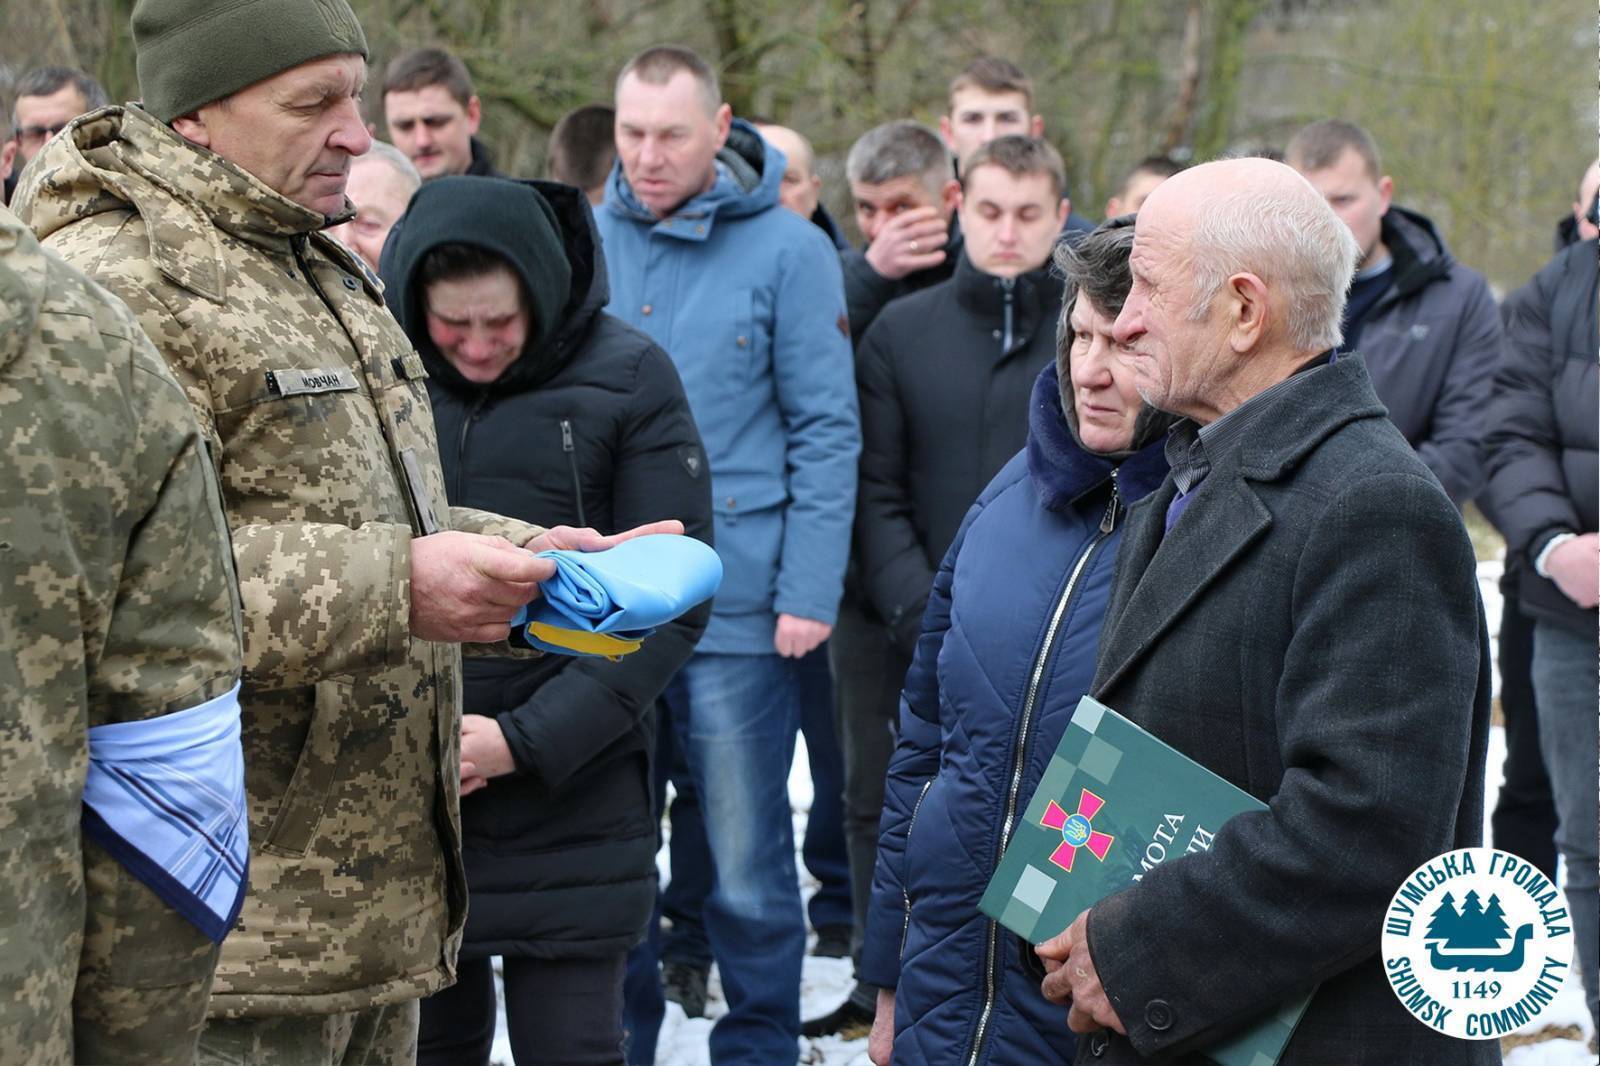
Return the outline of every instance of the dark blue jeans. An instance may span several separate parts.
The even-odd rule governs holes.
[[[1535,627],[1532,675],[1538,709],[1540,738],[1559,819],[1556,842],[1565,865],[1565,890],[1586,998],[1592,1019],[1600,1026],[1597,972],[1600,961],[1600,869],[1597,865],[1597,738],[1600,734],[1596,711],[1597,641],[1594,629],[1580,629],[1541,619]]]
[[[697,654],[682,668],[661,697],[666,713],[659,728],[671,729],[700,809],[711,870],[711,887],[702,911],[706,937],[720,974],[729,1012],[714,1025],[710,1040],[711,1061],[719,1066],[770,1066],[795,1062],[798,1054],[800,974],[805,946],[805,924],[797,886],[787,782],[799,716],[796,665],[775,655],[740,656]],[[660,1021],[657,951],[665,952],[655,927],[630,960],[625,1017],[630,1036],[629,1062],[652,1062]],[[674,882],[679,878],[678,856],[674,856]]]

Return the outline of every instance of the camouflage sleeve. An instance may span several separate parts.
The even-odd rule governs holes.
[[[89,726],[153,717],[192,707],[225,693],[239,680],[241,663],[240,611],[230,557],[229,539],[212,465],[186,397],[147,340],[138,335],[130,385],[131,411],[138,427],[133,464],[139,484],[157,486],[150,508],[135,525],[123,561],[115,606],[98,660],[90,659]]]
[[[451,506],[450,511],[450,528],[454,530],[501,537],[523,547],[529,541],[545,532],[545,528],[493,513],[463,507]]]
[[[134,484],[153,487],[139,502],[149,508],[133,525],[102,650],[89,664],[88,725],[146,718],[189,708],[228,691],[241,674],[239,612],[226,529],[214,476],[193,412],[173,376],[131,320],[126,323],[133,349],[128,401],[137,436],[130,464]],[[219,948],[87,836],[82,840],[85,895],[84,934],[73,1001],[75,1058],[79,1062],[177,1063],[190,1061],[202,1026]]]

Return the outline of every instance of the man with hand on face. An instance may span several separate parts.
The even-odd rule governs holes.
[[[391,61],[386,70],[382,90],[385,120],[392,141],[412,162],[425,181],[448,175],[497,176],[487,148],[476,137],[481,119],[481,103],[463,61],[443,49],[429,47],[404,52]]]
[[[837,614],[854,500],[860,436],[838,255],[818,228],[778,204],[783,171],[752,126],[733,118],[710,67],[687,48],[656,46],[629,60],[616,89],[618,163],[597,218],[612,288],[611,312],[653,337],[675,362],[704,440],[713,491],[716,547],[726,569],[704,638],[663,694],[661,727],[674,729],[701,804],[715,878],[704,918],[730,1005],[709,1037],[713,1063],[792,1064],[798,1055],[800,974],[805,942],[786,783],[799,719],[793,663],[828,638]],[[650,1061],[656,1031],[631,1004],[634,1061]]]
[[[960,232],[952,223],[960,188],[952,175],[949,158],[934,131],[914,122],[896,121],[879,126],[858,138],[847,156],[846,169],[858,228],[866,244],[863,249],[846,252],[841,257],[851,336],[859,340],[888,301],[945,280],[952,274],[960,249]]]
[[[250,834],[250,892],[220,955],[199,1062],[236,1062],[261,1053],[273,1062],[409,1061],[414,1054],[419,998],[452,982],[466,908],[458,813],[460,642],[505,645],[509,620],[555,569],[529,552],[548,547],[601,547],[604,538],[447,506],[421,365],[367,272],[347,249],[320,231],[353,213],[344,191],[351,161],[372,143],[357,106],[366,75],[366,38],[344,0],[139,0],[131,18],[143,104],[94,112],[51,140],[18,192],[19,213],[45,243],[125,301],[185,389],[219,476],[243,607],[243,738]]]
[[[840,608],[839,638],[832,646],[846,774],[846,830],[850,849],[857,966],[871,891],[884,789],[903,682],[917,641],[934,576],[967,510],[987,483],[1026,441],[1029,397],[1039,370],[1053,359],[1062,287],[1050,270],[1051,254],[1066,213],[1061,157],[1046,142],[1008,134],[987,143],[974,154],[962,178],[959,213],[966,240],[951,279],[889,303],[857,345],[857,379],[862,413],[863,445],[853,553],[858,585]],[[877,988],[859,983],[843,1006],[807,1025],[806,1035],[864,1035],[875,1016]]]
[[[1201,164],[1165,181],[1139,210],[1130,260],[1132,287],[1113,328],[1144,400],[1181,418],[1166,439],[1170,477],[1127,517],[1090,694],[1268,806],[1227,820],[1208,847],[1162,861],[1134,884],[1099,901],[1036,951],[1046,961],[1045,998],[1071,1007],[1065,1023],[1081,1037],[1079,1059],[1100,1063],[1198,1062],[1204,1050],[1311,992],[1310,1002],[1282,1054],[1282,1062],[1461,1066],[1500,1061],[1494,1042],[1457,1040],[1415,1020],[1391,989],[1377,948],[1383,913],[1399,884],[1428,859],[1481,841],[1490,687],[1487,636],[1472,545],[1452,503],[1388,418],[1359,357],[1333,357],[1358,244],[1324,199],[1288,166],[1259,158]],[[1425,722],[1426,742],[1403,742]]]
[[[328,232],[354,250],[373,271],[377,271],[383,247],[393,226],[405,211],[408,203],[421,184],[421,178],[406,156],[392,145],[374,139],[369,153],[352,161],[346,192],[356,211],[355,217],[349,221],[329,228]]]

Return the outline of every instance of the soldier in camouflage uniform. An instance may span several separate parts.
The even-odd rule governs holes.
[[[371,145],[356,102],[365,76],[366,42],[345,0],[139,0],[132,17],[143,105],[106,109],[77,121],[51,142],[19,192],[19,213],[43,240],[127,301],[186,389],[218,461],[244,610],[244,745],[251,833],[251,895],[221,954],[201,1061],[291,1062],[410,1061],[418,999],[452,982],[467,898],[458,843],[459,641],[505,641],[508,620],[554,567],[515,546],[603,546],[603,541],[446,505],[421,361],[383,305],[378,282],[349,250],[320,231],[351,216],[343,185],[350,159]],[[319,1023],[290,1015],[336,1015]]]
[[[155,719],[226,695],[239,679],[241,653],[237,603],[217,489],[194,416],[181,389],[124,306],[44,250],[14,217],[0,207],[0,933],[0,1058],[9,1063],[189,1063],[202,1025],[217,952],[213,942],[80,831],[90,727]]]

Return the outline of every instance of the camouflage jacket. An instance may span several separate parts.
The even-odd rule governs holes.
[[[211,942],[80,832],[89,727],[183,711],[227,692],[240,677],[239,615],[219,497],[194,417],[178,385],[124,306],[44,250],[17,220],[0,207],[0,759],[0,1058],[9,1063],[189,1062],[202,1023],[217,952]]]
[[[251,833],[250,893],[237,927],[224,943],[211,1005],[213,1017],[339,1012],[426,995],[451,982],[465,911],[465,883],[459,859],[459,647],[416,640],[409,632],[410,539],[443,528],[502,534],[521,544],[540,530],[481,512],[447,508],[421,361],[385,307],[376,281],[343,246],[320,232],[327,219],[279,195],[233,164],[186,141],[135,106],[92,112],[52,140],[17,192],[18,213],[42,239],[126,301],[184,386],[216,454],[242,597],[244,624],[243,736]]]

